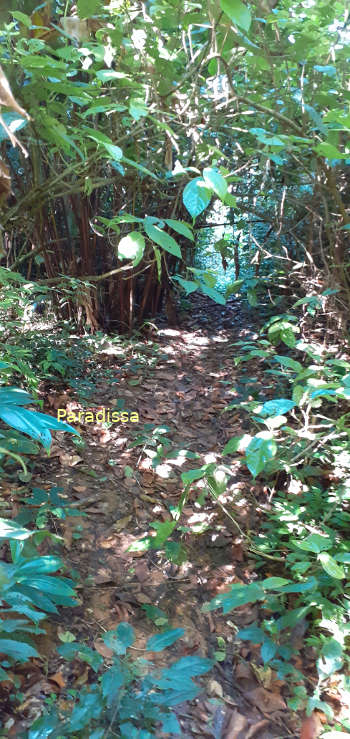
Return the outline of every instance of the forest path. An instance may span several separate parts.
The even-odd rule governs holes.
[[[176,709],[185,739],[196,736],[232,739],[298,737],[297,720],[286,707],[287,686],[261,664],[260,649],[247,642],[234,642],[235,631],[254,622],[258,614],[257,606],[247,605],[224,617],[220,611],[201,613],[201,605],[236,582],[249,582],[257,578],[253,560],[239,532],[217,504],[208,497],[199,501],[201,481],[194,484],[181,518],[182,531],[173,534],[173,563],[158,550],[128,551],[129,547],[151,531],[150,523],[169,521],[169,506],[178,504],[183,487],[181,473],[213,461],[222,461],[220,455],[227,440],[245,431],[236,409],[222,413],[228,405],[257,386],[258,378],[249,376],[255,370],[243,364],[235,369],[234,360],[237,349],[232,343],[253,337],[251,310],[245,316],[238,302],[222,307],[196,295],[193,310],[178,329],[161,328],[152,342],[144,338],[130,344],[121,359],[118,345],[107,346],[98,358],[104,364],[106,374],[118,372],[118,384],[99,383],[90,409],[114,410],[122,405],[127,412],[139,412],[139,423],[115,423],[107,429],[97,422],[80,425],[86,447],[78,452],[68,434],[55,443],[49,462],[44,463],[48,472],[47,484],[64,488],[64,494],[84,516],[68,519],[63,526],[66,562],[80,574],[80,607],[60,611],[59,631],[72,630],[74,635],[107,656],[99,637],[104,631],[115,628],[120,621],[131,621],[137,635],[136,648],[144,648],[146,638],[158,631],[157,617],[170,628],[184,627],[184,637],[157,658],[157,664],[167,664],[172,657],[196,653],[212,657],[219,651],[221,660],[203,682],[204,692],[199,698]],[[256,531],[260,522],[259,499],[266,502],[262,485],[253,482],[246,468],[236,465],[223,500],[243,530]],[[53,672],[61,669],[51,641],[48,645]],[[74,401],[67,402],[68,409],[77,412]],[[164,438],[163,448],[151,462]],[[136,436],[139,445],[130,447]]]

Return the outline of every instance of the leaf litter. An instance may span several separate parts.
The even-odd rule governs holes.
[[[235,632],[256,620],[259,606],[249,605],[235,609],[234,622],[218,612],[203,614],[201,605],[233,584],[255,580],[254,563],[239,532],[212,498],[199,507],[196,501],[202,485],[195,483],[181,517],[182,542],[187,552],[182,563],[170,562],[159,550],[128,550],[150,531],[152,521],[169,521],[169,504],[176,504],[182,492],[181,473],[214,460],[228,440],[247,431],[237,411],[222,413],[235,395],[235,386],[244,381],[234,365],[232,343],[253,331],[244,322],[241,305],[230,300],[225,310],[199,295],[192,297],[192,313],[177,332],[161,325],[156,336],[157,354],[147,337],[122,355],[103,354],[105,366],[121,372],[117,390],[106,382],[96,386],[95,407],[115,407],[120,399],[140,416],[140,424],[120,424],[105,429],[87,424],[80,428],[86,445],[77,453],[70,438],[54,442],[54,452],[49,461],[42,455],[33,483],[49,489],[53,484],[63,488],[66,500],[79,508],[79,519],[68,519],[60,524],[67,564],[79,572],[79,607],[60,611],[60,630],[66,626],[78,639],[90,644],[108,661],[111,652],[100,639],[101,632],[115,628],[121,620],[131,622],[136,633],[135,648],[144,649],[145,641],[154,634],[155,624],[145,618],[145,608],[157,608],[173,628],[185,628],[185,634],[172,649],[175,656],[199,653],[206,657],[217,653],[218,637],[225,646],[211,674],[202,680],[202,696],[176,709],[183,737],[204,736],[226,739],[301,737],[308,739],[319,736],[321,721],[313,716],[303,721],[300,735],[300,718],[287,709],[288,685],[261,664],[260,650],[253,644],[241,647],[235,643]],[[30,704],[54,689],[64,702],[64,687],[81,685],[90,680],[89,665],[66,667],[50,647],[47,651],[51,677],[44,685],[38,661],[34,660],[37,682],[23,684],[22,716],[8,731],[14,737],[20,723],[33,714]],[[239,528],[257,530],[261,515],[255,503],[265,495],[258,481],[253,485],[244,468],[234,467],[230,494]],[[74,400],[68,387],[57,400],[52,392],[49,397],[51,408],[74,407]],[[156,440],[143,427],[149,423],[162,427]],[[165,667],[167,656],[153,653],[155,663]],[[142,371],[133,361],[135,354],[142,363]],[[57,628],[50,645],[59,641]]]

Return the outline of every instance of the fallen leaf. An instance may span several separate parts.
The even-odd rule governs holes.
[[[236,679],[249,679],[252,677],[251,666],[246,663],[241,662],[237,665],[234,672]]]
[[[250,702],[263,712],[268,713],[272,713],[279,710],[283,710],[286,708],[286,704],[282,696],[268,691],[264,687],[259,687],[245,694]]]
[[[83,461],[83,460],[79,455],[71,454],[64,452],[59,455],[60,459],[60,463],[64,466],[72,467]]]
[[[119,532],[126,528],[132,517],[129,515],[115,521],[113,525],[113,529],[118,532]]]
[[[225,732],[222,739],[245,739],[246,735],[241,733],[243,730],[245,731],[248,725],[248,722],[246,718],[235,709],[232,713],[231,717]]]
[[[273,675],[271,668],[267,665],[263,666],[259,666],[252,662],[251,665],[253,671],[259,683],[265,688],[270,688]]]
[[[54,682],[59,686],[57,687],[63,688],[66,686],[66,682],[64,677],[62,673],[61,672],[57,672],[52,675],[49,676],[49,680]]]
[[[307,717],[303,720],[302,726],[301,728],[300,739],[317,739],[320,734],[322,726],[321,721],[315,711],[311,716]]]
[[[208,682],[207,687],[208,693],[211,695],[221,698],[223,697],[223,690],[222,686],[215,680],[213,679]]]
[[[85,493],[87,489],[88,488],[84,485],[77,485],[72,487],[72,490],[77,493]]]
[[[245,736],[244,739],[251,739],[256,736],[257,732],[259,732],[259,736],[261,735],[260,731],[268,726],[270,722],[268,720],[264,719],[251,726],[251,727],[248,732]]]

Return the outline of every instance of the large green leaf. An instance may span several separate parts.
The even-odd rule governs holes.
[[[172,645],[176,641],[183,636],[185,632],[183,628],[175,628],[177,629],[168,630],[158,635],[152,636],[147,642],[146,646],[146,650],[156,652],[161,651],[167,647]]]
[[[144,100],[137,98],[131,98],[129,105],[129,112],[133,119],[137,121],[141,118],[147,116],[148,110],[147,105]]]
[[[34,532],[21,527],[15,522],[11,520],[0,518],[0,539],[7,539],[22,540],[28,538],[32,536]]]
[[[213,664],[212,660],[197,656],[186,656],[181,658],[169,668],[163,671],[162,676],[170,678],[173,680],[183,680],[189,677],[198,676],[207,672],[212,668]]]
[[[278,362],[283,366],[292,369],[297,372],[301,372],[303,368],[301,363],[291,358],[286,356],[274,355],[274,360]]]
[[[201,177],[197,177],[187,184],[183,192],[183,202],[186,208],[192,217],[195,218],[206,209],[210,202],[213,193],[207,187],[205,182]]]
[[[168,252],[179,258],[182,257],[180,248],[174,238],[157,226],[150,223],[145,218],[144,224],[144,228],[148,238],[160,246]]]
[[[68,597],[76,595],[71,585],[73,584],[71,580],[65,580],[59,577],[50,577],[43,575],[44,576],[30,578],[29,583],[31,588],[35,588],[44,593],[54,597],[57,596],[66,596]]]
[[[338,670],[343,666],[343,648],[341,643],[334,638],[329,638],[324,644],[321,651],[321,655],[317,662],[317,669],[323,679],[334,674]]]
[[[29,658],[36,657],[40,657],[40,656],[36,649],[27,643],[14,640],[10,639],[4,639],[0,638],[0,652],[9,657],[17,661],[26,662]]]
[[[189,681],[188,681],[183,688],[177,689],[173,689],[165,690],[162,695],[157,698],[157,703],[160,705],[170,706],[174,706],[184,702],[192,700],[197,696],[200,691],[198,687]],[[145,737],[145,739],[151,739],[151,737]],[[136,735],[134,739],[137,739]]]
[[[192,231],[189,226],[182,221],[177,220],[173,219],[165,219],[165,223],[178,233],[193,241],[194,241],[194,237]]]
[[[152,523],[152,527],[156,529],[157,533],[156,536],[151,539],[151,546],[156,549],[161,548],[173,531],[176,525],[176,520],[168,519],[162,522],[158,521]]]
[[[15,405],[2,405],[0,408],[0,418],[6,423],[14,428],[27,434],[33,438],[37,439],[42,443],[45,448],[49,448],[51,443],[51,435],[49,429],[55,430],[68,431],[76,435],[80,435],[79,432],[69,425],[60,421],[53,417],[36,411],[31,411]]]
[[[122,161],[130,166],[135,168],[144,174],[156,180],[159,180],[159,177],[156,175],[150,170],[143,165],[123,155],[122,160]]]
[[[173,735],[181,735],[181,728],[179,723],[174,713],[168,713],[165,718],[161,718],[162,729],[162,733]]]
[[[17,565],[15,573],[20,576],[24,574],[27,576],[31,574],[35,575],[39,573],[51,573],[55,572],[62,567],[62,560],[58,557],[50,555],[42,555],[44,556],[34,558]]]
[[[332,540],[328,536],[324,536],[318,533],[314,533],[309,535],[309,536],[302,540],[294,540],[293,543],[299,548],[305,551],[310,551],[317,554],[321,552],[332,548]]]
[[[210,297],[215,302],[221,305],[226,305],[226,300],[224,296],[224,295],[217,290],[212,287],[210,287],[204,283],[202,281],[200,284],[200,288],[202,292]]]
[[[338,150],[334,145],[329,142],[322,142],[313,148],[320,155],[325,157],[329,159],[345,159],[349,157],[349,154],[343,153]]]
[[[173,277],[173,280],[176,280],[181,286],[185,291],[187,295],[195,291],[199,288],[199,284],[193,281],[186,280],[177,275]]]
[[[121,622],[114,631],[110,631],[103,635],[103,640],[107,646],[111,649],[118,655],[122,655],[126,654],[126,650],[135,642],[135,632],[131,625],[126,622]]]
[[[0,406],[4,404],[5,405],[13,404],[18,405],[25,405],[38,402],[37,400],[34,400],[30,394],[16,387],[4,387],[0,389]]]
[[[324,551],[319,553],[318,558],[325,572],[331,577],[337,579],[343,579],[345,576],[344,568],[340,566],[332,556],[327,552]]]
[[[248,585],[233,584],[228,593],[224,593],[214,597],[211,601],[202,607],[202,611],[205,612],[215,610],[221,607],[223,609],[223,613],[225,614],[238,607],[249,603],[253,603],[266,597],[262,586],[258,583],[252,583]]]
[[[132,259],[135,267],[141,260],[144,252],[145,246],[145,240],[143,235],[139,231],[135,231],[130,233],[126,236],[122,238],[118,245],[118,257],[121,259]]]
[[[220,0],[220,5],[222,9],[231,20],[235,24],[241,28],[248,33],[251,23],[251,14],[249,9],[239,0]]]
[[[287,399],[281,398],[275,400],[267,401],[258,412],[261,416],[265,417],[278,416],[286,413],[290,411],[295,405],[294,401]]]
[[[222,200],[224,200],[227,193],[227,183],[225,179],[219,172],[216,168],[209,167],[203,170],[203,176],[204,180],[208,187],[212,189],[218,197]]]
[[[97,143],[101,144],[111,158],[116,161],[120,161],[123,156],[123,152],[121,148],[113,143],[113,142],[110,138],[100,131],[93,129],[88,128],[84,128],[83,131],[86,135]]]
[[[260,434],[255,436],[249,444],[246,450],[246,463],[249,470],[254,478],[260,473],[277,453],[277,445],[273,438],[266,432],[261,432]]]

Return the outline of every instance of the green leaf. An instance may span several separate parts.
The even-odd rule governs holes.
[[[79,432],[69,425],[51,416],[12,405],[0,405],[0,418],[6,423],[16,429],[25,433],[41,442],[45,448],[49,448],[51,443],[51,435],[48,429],[67,431],[80,436]]]
[[[30,394],[16,387],[7,387],[5,388],[0,388],[0,406],[4,404],[5,405],[15,404],[20,406],[25,405],[32,403],[39,402],[34,400]]]
[[[96,13],[100,6],[100,0],[78,0],[77,4],[78,14],[81,19],[89,18]]]
[[[316,533],[314,534],[310,534],[306,539],[299,541],[294,540],[295,545],[299,548],[305,551],[309,551],[313,552],[317,554],[332,547],[332,542],[330,538]]]
[[[14,11],[16,12],[11,12],[11,14],[15,19],[16,20],[20,22],[28,28],[32,27],[32,22],[31,17],[19,11]]]
[[[116,161],[120,161],[123,157],[123,153],[122,149],[114,144],[110,138],[101,132],[94,129],[84,128],[83,130],[86,135],[97,143],[101,144],[105,149],[112,159]]]
[[[278,362],[283,366],[292,369],[297,372],[301,372],[303,368],[301,364],[297,361],[289,357],[277,355],[274,355],[274,360]]]
[[[10,619],[6,618],[8,619],[4,619],[0,625],[0,633],[7,633],[22,632],[37,633],[45,633],[44,629],[38,629],[38,627],[30,625],[25,619]]]
[[[323,646],[321,651],[321,655],[317,662],[317,667],[322,679],[332,675],[343,666],[343,649],[341,644],[334,638],[330,638]]]
[[[281,330],[280,336],[281,340],[289,347],[292,348],[294,347],[296,343],[296,339],[295,334],[291,328],[286,328]]]
[[[0,518],[0,539],[7,539],[22,540],[28,538],[32,536],[34,532],[21,527],[15,522],[11,520]]]
[[[213,661],[209,659],[197,656],[185,656],[180,659],[163,672],[163,676],[181,680],[201,675],[209,671],[213,665]]]
[[[344,554],[339,554],[335,555],[336,562],[337,561],[341,562],[345,564],[350,564],[350,553],[342,553]]]
[[[223,203],[227,206],[235,208],[237,208],[237,198],[230,193],[228,192],[225,197],[223,201]]]
[[[244,282],[244,280],[243,279],[240,279],[236,280],[227,287],[226,292],[226,298],[227,298],[231,295],[237,293],[240,289]]]
[[[172,278],[172,279],[177,281],[185,291],[187,295],[195,291],[199,288],[199,284],[193,281],[186,280],[177,275]]]
[[[150,525],[158,531],[155,537],[151,538],[151,544],[152,548],[156,549],[160,548],[172,533],[176,525],[176,521],[171,519],[161,522],[154,522]]]
[[[131,98],[129,105],[129,112],[133,119],[137,121],[141,118],[147,116],[148,110],[147,105],[144,100],[137,98]]]
[[[218,197],[222,200],[224,200],[227,193],[227,183],[225,179],[219,172],[216,168],[209,167],[203,170],[203,178],[207,186],[213,190]]]
[[[318,585],[317,579],[313,575],[306,580],[306,581],[288,585],[282,588],[282,593],[301,593],[316,589]]]
[[[281,577],[275,576],[276,577],[271,577],[266,579],[261,582],[262,587],[266,590],[269,590],[274,589],[272,590],[278,589],[290,583],[291,581],[287,579]]]
[[[290,411],[295,406],[295,402],[288,399],[281,398],[281,399],[272,400],[267,402],[263,404],[262,408],[258,411],[259,415],[264,417],[271,416],[278,416],[286,413]]]
[[[195,218],[206,209],[210,202],[212,195],[211,191],[206,186],[205,182],[202,178],[198,177],[187,184],[183,192],[183,202],[186,208],[192,217]]]
[[[240,630],[237,632],[236,637],[243,640],[248,640],[256,644],[262,643],[264,641],[265,635],[264,631],[259,627],[255,624]]]
[[[181,728],[179,723],[174,713],[170,713],[166,717],[161,719],[162,727],[162,733],[171,734],[171,735],[176,734],[181,735]]]
[[[182,482],[186,485],[194,481],[202,478],[205,477],[206,473],[206,466],[196,469],[190,470],[181,474],[181,478]]]
[[[235,584],[231,586],[231,590],[227,593],[221,594],[212,599],[209,603],[205,604],[202,608],[202,612],[207,612],[221,608],[223,609],[223,613],[225,614],[238,607],[250,603],[254,603],[258,600],[264,599],[265,595],[264,591],[260,583],[252,583],[248,585]]]
[[[157,703],[168,707],[177,705],[177,704],[192,700],[198,695],[199,689],[196,685],[192,684],[188,681],[185,687],[180,689],[173,689],[165,690],[162,696],[157,697]],[[145,739],[151,739],[151,737],[146,736]],[[134,739],[137,739],[136,735]],[[128,739],[130,735],[128,734]]]
[[[118,257],[121,259],[132,259],[135,267],[141,260],[144,252],[145,246],[145,240],[143,235],[139,231],[135,231],[130,233],[126,236],[122,238],[118,245]]]
[[[55,572],[62,567],[63,564],[61,558],[49,555],[45,555],[40,557],[35,557],[24,563],[17,565],[16,570],[16,574],[20,576],[24,574],[28,576],[30,574],[35,575],[39,573],[51,573]]]
[[[242,436],[238,436],[236,437],[232,437],[226,444],[222,452],[223,456],[237,452],[240,448],[240,446],[242,442],[243,437]]]
[[[318,556],[318,560],[320,561],[323,568],[327,574],[336,579],[343,579],[345,576],[344,568],[337,564],[337,563],[333,557],[327,552],[321,552]]]
[[[258,300],[256,292],[253,288],[249,288],[247,291],[247,299],[250,306],[254,307],[258,305]]]
[[[104,643],[118,655],[124,655],[128,647],[129,647],[135,642],[135,635],[134,630],[131,625],[126,622],[121,622],[115,630],[106,633],[102,636]]]
[[[321,142],[313,149],[320,155],[329,159],[346,159],[349,155],[345,153],[341,153],[334,145],[328,142]]]
[[[215,302],[220,305],[226,305],[226,300],[224,296],[222,294],[212,287],[210,287],[204,283],[200,282],[200,288],[202,292],[210,297]]]
[[[251,14],[249,9],[239,0],[220,0],[220,4],[221,8],[231,20],[235,24],[241,28],[246,32],[248,32],[251,24]]]
[[[54,577],[42,576],[40,577],[32,577],[29,581],[30,587],[37,589],[46,595],[53,596],[64,596],[69,597],[76,595],[71,585],[72,584],[71,580],[67,581],[59,577]]]
[[[126,73],[110,69],[103,69],[95,71],[96,76],[100,81],[104,82],[122,79],[129,79]],[[126,110],[126,106],[119,106],[116,102],[115,107],[116,110]],[[87,111],[84,112],[87,113]]]
[[[176,641],[183,636],[185,632],[183,628],[175,628],[177,629],[167,630],[161,634],[152,636],[147,642],[146,646],[146,650],[151,651],[157,652],[161,651],[167,647],[170,646]]]
[[[114,701],[118,691],[124,684],[125,676],[122,671],[119,664],[114,665],[104,672],[101,679],[101,684],[103,697],[106,699],[108,708],[112,705]]]
[[[177,220],[173,219],[165,219],[165,223],[178,233],[193,241],[194,241],[194,236],[189,226],[182,221]]]
[[[144,166],[124,156],[123,155],[122,161],[130,166],[135,168],[144,174],[147,175],[156,180],[159,181],[159,177],[156,175],[150,170]]]
[[[262,435],[255,436],[249,444],[246,450],[246,463],[249,470],[254,478],[265,468],[268,463],[277,453],[277,444],[271,436],[266,435],[266,432],[261,432]]]
[[[40,657],[40,656],[36,649],[24,642],[21,642],[10,639],[0,639],[0,652],[9,657],[17,661],[26,662],[29,658],[34,657]]]
[[[265,664],[272,660],[275,655],[276,655],[277,649],[277,644],[276,644],[271,640],[273,639],[265,638],[264,642],[261,648],[261,656],[264,663]]]
[[[181,259],[182,255],[181,250],[175,239],[160,228],[150,223],[145,218],[144,227],[145,231],[149,239],[150,239],[168,252]]]
[[[291,610],[289,610],[274,623],[279,631],[281,631],[286,628],[292,628],[307,615],[311,607],[310,605],[305,606]]]

